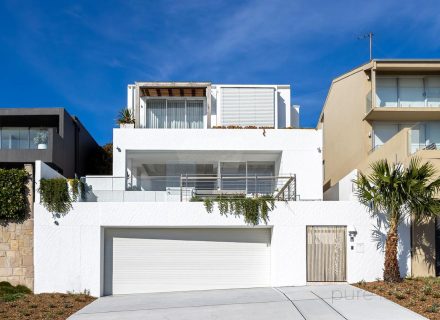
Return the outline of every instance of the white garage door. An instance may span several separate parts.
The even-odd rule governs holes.
[[[246,229],[242,228],[230,228],[226,229],[208,228],[203,229],[191,228],[164,228],[140,229],[132,228],[116,229],[110,228],[105,230],[104,273],[104,294],[120,294],[177,291],[238,288],[270,286],[270,244],[271,230],[267,228]]]

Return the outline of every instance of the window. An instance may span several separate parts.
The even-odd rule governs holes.
[[[146,115],[147,119],[146,123],[148,128],[171,128],[175,129],[188,128],[203,128],[204,100],[196,99],[148,99],[146,104],[147,108],[147,112]]]
[[[378,77],[376,87],[376,103],[377,107],[440,107],[440,77],[423,77]]]
[[[1,149],[29,149],[29,130],[26,128],[1,128]]]
[[[48,136],[48,129],[44,128],[8,127],[0,128],[0,149],[38,149],[38,144],[46,144],[47,148]]]

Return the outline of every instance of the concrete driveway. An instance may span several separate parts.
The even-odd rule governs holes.
[[[352,320],[359,319],[372,320],[395,319],[404,320],[425,318],[386,299],[349,285],[336,285],[270,288],[260,288],[202,291],[125,295],[104,297],[97,300],[69,318],[73,320],[88,320],[133,319],[154,320],[158,319],[177,320],[217,320],[226,319],[231,320],[238,319],[243,320],[248,319],[257,320],[315,319],[336,320],[347,319]]]

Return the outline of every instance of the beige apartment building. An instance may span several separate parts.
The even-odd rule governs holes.
[[[351,180],[357,169],[366,172],[372,162],[381,159],[387,159],[393,162],[401,162],[405,164],[414,156],[430,161],[438,168],[440,175],[440,60],[373,60],[340,76],[333,80],[317,126],[323,130],[323,176],[324,200],[348,200],[353,187]],[[413,225],[412,238],[412,270],[414,276],[436,275],[436,233],[436,226],[434,222],[424,224]]]

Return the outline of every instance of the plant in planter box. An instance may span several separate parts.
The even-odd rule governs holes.
[[[39,131],[35,137],[34,136],[33,143],[37,145],[37,149],[47,149],[48,136],[48,132],[46,131]]]
[[[122,128],[133,128],[134,126],[135,120],[133,115],[131,111],[127,108],[123,108],[123,109],[119,111],[117,122],[120,126]]]

